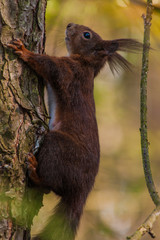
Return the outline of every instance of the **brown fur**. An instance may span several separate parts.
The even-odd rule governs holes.
[[[43,186],[52,190],[58,195],[62,197],[61,201],[55,211],[55,215],[51,217],[50,221],[46,227],[36,239],[51,240],[74,240],[76,232],[86,199],[93,186],[97,172],[98,172],[100,151],[97,124],[95,114],[95,106],[93,93],[94,83],[94,78],[99,72],[107,60],[114,71],[117,65],[124,68],[129,67],[129,63],[116,52],[119,50],[137,50],[143,46],[136,41],[131,39],[119,39],[111,41],[105,41],[96,33],[87,27],[71,23],[67,26],[66,35],[66,43],[70,56],[66,57],[53,57],[32,53],[26,49],[20,40],[15,40],[12,44],[8,44],[9,47],[13,48],[23,61],[27,62],[37,73],[43,77],[46,83],[49,83],[56,96],[56,108],[54,121],[51,124],[51,129],[45,137],[44,142],[37,156],[38,165],[36,171]],[[84,36],[84,32],[91,34],[88,40]]]

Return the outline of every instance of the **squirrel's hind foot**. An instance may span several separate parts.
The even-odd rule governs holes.
[[[35,157],[32,153],[28,153],[27,157],[26,157],[28,165],[28,174],[30,179],[37,185],[41,185],[41,181],[42,182],[36,171],[38,164],[38,163]]]

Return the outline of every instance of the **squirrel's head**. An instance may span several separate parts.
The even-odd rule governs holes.
[[[126,60],[119,54],[118,55],[117,51],[126,51],[133,52],[141,50],[143,45],[137,41],[133,39],[124,39],[108,40],[104,40],[95,32],[89,28],[85,26],[72,23],[69,23],[66,28],[66,35],[65,39],[67,48],[70,56],[72,54],[77,54],[83,56],[87,56],[95,58],[99,61],[103,60],[107,61],[112,71],[117,70],[119,67],[124,68],[131,68],[131,64]]]
[[[106,55],[105,50],[103,47],[104,43],[104,42],[100,36],[92,30],[89,28],[85,26],[72,23],[69,23],[66,28],[66,38],[65,38],[67,49],[70,55],[73,54],[77,54],[85,56],[96,55],[101,52],[101,54]]]

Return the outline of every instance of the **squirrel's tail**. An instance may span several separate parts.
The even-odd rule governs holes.
[[[48,222],[46,226],[39,235],[32,238],[34,240],[74,240],[79,223],[83,208],[84,203],[73,201],[73,199],[70,200],[70,202],[66,201],[62,198],[61,200],[56,207],[54,211],[54,214],[50,217]]]
[[[128,62],[125,58],[120,55],[117,51],[129,52],[136,53],[140,51],[142,52],[143,44],[134,39],[114,39],[116,40],[106,41],[105,41],[107,53],[106,55],[108,56],[108,60],[107,60],[111,70],[113,73],[114,71],[118,72],[119,68],[131,70],[133,66],[132,65],[132,64]]]

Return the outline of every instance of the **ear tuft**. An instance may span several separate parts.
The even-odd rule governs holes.
[[[131,70],[133,66],[123,57],[119,54],[118,55],[117,51],[126,51],[134,53],[137,53],[138,51],[142,51],[143,45],[143,44],[133,39],[115,39],[117,40],[108,41],[104,41],[106,52],[107,57],[108,55],[108,63],[113,74],[116,70],[116,72],[119,72],[120,69]]]
[[[108,63],[111,70],[114,75],[115,72],[120,73],[118,72],[122,69],[132,71],[132,69],[133,65],[130,63],[123,57],[119,54],[118,53],[114,53],[114,54],[108,57]]]
[[[119,44],[118,51],[126,51],[134,53],[141,52],[143,48],[143,44],[138,41],[134,39],[116,39],[118,40],[114,40]]]

